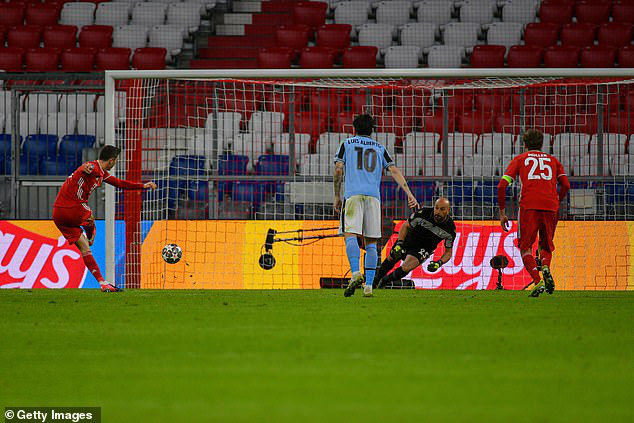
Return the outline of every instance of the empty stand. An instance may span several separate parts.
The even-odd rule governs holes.
[[[580,63],[582,67],[591,68],[614,67],[616,58],[616,49],[612,47],[599,45],[585,46],[581,51],[580,58]]]
[[[331,48],[337,51],[338,54],[342,54],[344,49],[350,46],[350,35],[353,28],[347,24],[330,24],[328,25],[323,25],[318,28],[316,34],[316,42],[317,46]]]
[[[494,45],[504,45],[507,49],[514,45],[519,45],[521,42],[522,32],[523,28],[521,24],[513,22],[494,22],[489,25],[487,33],[487,43]]]
[[[563,25],[561,32],[561,44],[579,47],[585,47],[594,44],[596,32],[596,25],[589,23],[568,23]]]
[[[76,46],[77,31],[77,27],[68,25],[54,25],[45,27],[43,34],[43,39],[44,47],[65,48],[71,48]]]
[[[122,70],[129,69],[130,65],[130,61],[131,49],[127,48],[116,48],[112,47],[108,48],[99,49],[96,55],[96,70]]]
[[[633,33],[632,23],[616,22],[612,22],[610,23],[605,23],[599,27],[598,34],[598,38],[599,44],[617,47],[621,47],[631,45]]]
[[[292,57],[294,54],[292,49],[284,47],[279,47],[275,48],[264,48],[259,50],[258,55],[258,67],[267,69],[282,68],[290,68]]]
[[[104,2],[99,4],[96,10],[94,23],[97,25],[108,25],[110,26],[127,25],[129,16],[129,6],[127,3],[119,2]]]
[[[542,60],[542,48],[537,46],[523,45],[516,45],[511,47],[510,48],[507,57],[507,62],[509,67],[517,68],[540,67]]]
[[[37,25],[26,25],[22,26],[11,27],[7,34],[7,45],[10,47],[33,48],[38,48],[40,44],[43,28]]]
[[[303,49],[300,55],[299,63],[302,68],[333,68],[335,57],[335,50],[323,47],[308,47]]]
[[[424,0],[418,3],[417,16],[417,21],[422,22],[433,23],[439,25],[443,25],[451,21],[452,6],[452,2],[441,0]]]
[[[436,45],[431,47],[430,47],[427,59],[428,66],[432,68],[460,68],[462,63],[462,59],[464,52],[463,47],[456,46]]]
[[[524,39],[525,45],[544,47],[552,46],[557,44],[559,37],[559,25],[552,23],[543,23],[528,23],[525,28]]]
[[[414,46],[391,46],[386,49],[384,61],[386,68],[417,68],[421,51],[420,47]]]
[[[159,70],[165,68],[165,64],[167,52],[165,48],[148,47],[146,48],[139,48],[135,50],[132,60],[132,65],[135,69],[144,70]]]
[[[65,25],[73,25],[81,28],[86,25],[92,25],[94,22],[94,15],[96,7],[95,3],[85,2],[70,2],[65,4],[62,8],[59,23]]]
[[[506,51],[506,47],[502,45],[475,45],[471,54],[470,61],[472,67],[496,67],[500,68],[504,67],[504,60]]]
[[[373,46],[353,46],[345,49],[342,58],[343,68],[376,68],[376,60],[378,52],[378,48]]]
[[[25,56],[25,71],[30,72],[53,72],[58,70],[59,62],[59,56],[60,52],[59,49],[51,48],[33,48],[27,50]]]
[[[96,53],[94,49],[82,48],[72,48],[64,49],[61,54],[61,70],[68,72],[90,72],[94,70],[95,55]]]
[[[0,47],[0,70],[7,72],[22,72],[25,51],[23,48],[15,47]]]
[[[572,46],[551,46],[544,49],[544,64],[546,67],[561,68],[571,68],[577,67],[579,59],[579,48]]]
[[[113,29],[111,26],[97,25],[89,25],[82,28],[79,35],[79,43],[80,47],[97,49],[110,47],[112,44],[112,39]]]

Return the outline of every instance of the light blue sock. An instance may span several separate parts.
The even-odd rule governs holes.
[[[365,263],[364,264],[365,270],[366,284],[370,284],[370,287],[373,282],[376,270],[378,259],[377,247],[376,243],[366,245]]]
[[[360,260],[360,249],[356,237],[349,237],[345,239],[347,256],[350,264],[350,268],[352,273],[357,272],[361,269],[359,264]]]

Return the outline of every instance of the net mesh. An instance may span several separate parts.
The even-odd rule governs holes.
[[[407,287],[495,289],[498,274],[488,264],[493,256],[502,254],[511,259],[501,278],[506,289],[521,289],[529,282],[516,243],[516,224],[509,233],[501,230],[498,223],[497,184],[511,158],[522,151],[520,135],[527,128],[537,128],[545,134],[544,150],[558,157],[573,183],[570,194],[561,205],[552,268],[560,289],[625,289],[634,286],[634,266],[631,262],[634,202],[634,148],[630,147],[634,124],[632,79],[497,78],[442,80],[383,78],[330,78],[309,80],[149,79],[117,81],[116,102],[115,141],[124,151],[116,168],[119,178],[157,182],[157,191],[116,193],[115,247],[117,284],[129,287],[160,288],[315,288],[338,285],[348,271],[343,239],[336,237],[339,216],[334,214],[332,179],[334,153],[342,141],[353,134],[352,121],[359,113],[371,113],[377,122],[373,138],[387,147],[420,203],[428,206],[441,195],[449,198],[459,231],[452,260],[432,275],[424,265],[407,276]],[[382,221],[382,258],[388,253],[400,221],[409,215],[405,195],[389,176],[384,176],[381,187]],[[183,250],[183,259],[173,266],[160,258],[163,245],[176,242]],[[520,187],[514,186],[507,191],[507,215],[516,222]],[[258,259],[268,251],[276,260],[274,269],[261,269]],[[269,246],[265,245],[270,229],[276,231]]]

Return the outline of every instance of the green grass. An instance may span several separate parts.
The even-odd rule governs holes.
[[[304,291],[127,291],[116,295],[84,290],[0,291],[0,406],[101,406],[104,422],[384,422],[435,421],[532,422],[633,421],[632,388],[634,377],[634,292],[557,292],[552,296],[528,298],[526,292],[477,292],[379,291],[374,298],[353,297],[345,300],[340,290]]]

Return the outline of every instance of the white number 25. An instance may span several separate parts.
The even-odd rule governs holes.
[[[532,166],[528,174],[528,180],[537,179],[551,180],[553,172],[551,167],[549,164],[551,158],[545,157],[538,158],[530,157],[526,157],[524,164],[526,166]],[[539,173],[535,173],[539,165]]]

